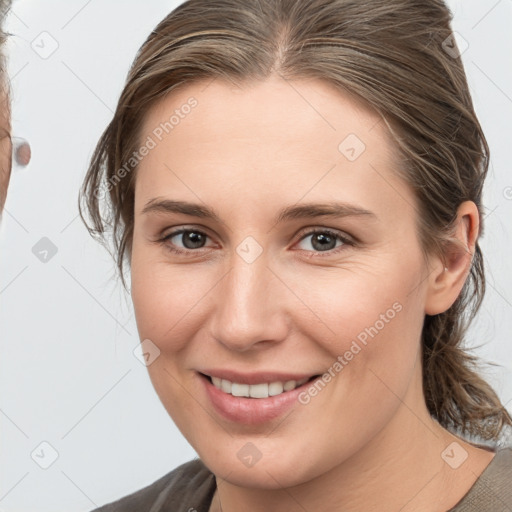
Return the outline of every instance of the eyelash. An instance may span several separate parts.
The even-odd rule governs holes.
[[[337,232],[327,228],[316,228],[304,233],[299,240],[299,242],[308,237],[317,234],[326,234],[344,243],[342,245],[336,248],[324,251],[315,251],[301,250],[311,254],[307,257],[325,257],[337,254],[342,250],[346,250],[348,246],[355,246],[355,241],[347,237],[343,236]],[[193,252],[197,252],[205,248],[191,249],[179,249],[168,244],[169,239],[181,234],[191,232],[199,234],[209,238],[207,234],[200,230],[194,229],[179,229],[166,235],[157,241],[158,242],[166,245],[167,249],[176,254],[188,256],[193,256]]]

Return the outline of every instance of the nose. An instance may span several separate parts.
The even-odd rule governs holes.
[[[287,307],[290,297],[286,295],[286,288],[268,265],[268,261],[264,252],[254,261],[248,262],[237,253],[233,253],[230,269],[222,279],[217,288],[211,332],[213,338],[230,350],[240,352],[267,347],[282,341],[288,336],[290,317]]]

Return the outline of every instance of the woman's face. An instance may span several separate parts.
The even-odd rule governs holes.
[[[208,467],[239,486],[277,488],[306,482],[332,469],[387,435],[406,404],[420,416],[425,411],[421,390],[420,336],[428,298],[427,273],[415,228],[416,211],[413,193],[395,174],[397,163],[392,143],[378,115],[319,80],[287,82],[276,77],[239,89],[219,79],[212,82],[198,82],[172,92],[148,112],[141,135],[141,161],[137,172],[132,260],[132,294],[139,333],[148,354],[148,370],[156,391],[175,423]],[[238,384],[221,383],[234,393],[273,394],[269,398],[235,397],[217,389],[203,374],[213,375]],[[293,391],[278,394],[281,382],[325,374]]]

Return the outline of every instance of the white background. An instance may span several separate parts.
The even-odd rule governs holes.
[[[146,2],[103,0],[17,0],[5,28],[13,34],[8,46],[13,94],[13,132],[31,141],[34,159],[26,169],[14,169],[0,233],[0,424],[1,428],[0,512],[86,511],[141,488],[196,455],[166,413],[150,383],[145,367],[132,354],[139,341],[130,302],[115,278],[115,266],[106,251],[90,239],[77,213],[77,193],[96,142],[110,119],[130,65],[138,49],[155,25],[180,2],[152,0]],[[470,335],[471,344],[482,345],[477,354],[500,365],[487,374],[507,407],[512,410],[512,271],[511,266],[512,240],[512,176],[510,158],[512,103],[512,0],[451,0],[455,29],[470,44],[463,56],[476,109],[491,147],[492,161],[485,193],[485,234],[481,242],[486,260],[488,287],[485,302]],[[31,249],[45,236],[57,247],[57,253],[45,264],[34,255]],[[51,462],[51,448],[39,445],[45,440],[59,455],[49,469],[42,469],[30,456]],[[55,53],[43,59],[30,45],[44,45],[47,50],[58,43]]]

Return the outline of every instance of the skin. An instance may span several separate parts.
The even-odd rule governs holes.
[[[424,316],[445,311],[455,301],[466,279],[478,230],[478,212],[472,201],[460,205],[457,233],[463,247],[452,252],[446,265],[436,256],[425,262],[417,237],[415,199],[409,187],[392,172],[399,162],[394,145],[378,115],[348,95],[319,80],[287,82],[275,76],[240,88],[219,80],[193,83],[168,95],[148,111],[141,133],[142,141],[192,95],[199,103],[141,162],[136,179],[135,216],[131,263],[132,295],[140,338],[151,340],[162,352],[148,368],[154,387],[172,419],[216,478],[218,488],[210,510],[245,511],[445,511],[461,499],[494,455],[455,437],[431,418],[424,403],[421,380],[420,337]],[[349,348],[353,340],[397,302],[403,307],[308,405],[296,404],[288,415],[258,426],[244,426],[225,420],[215,412],[195,371],[200,368],[233,368],[241,372],[264,370],[323,373]],[[375,218],[362,217],[293,219],[276,224],[273,219],[281,208],[298,203],[323,203],[340,200],[374,212]],[[189,201],[212,207],[221,221],[168,212],[142,212],[154,198]],[[186,249],[181,235],[160,242],[165,235],[182,227],[208,234],[201,249]],[[322,251],[310,228],[329,229],[356,240],[355,246],[338,241]],[[366,150],[352,163],[337,148],[351,132],[365,142]],[[452,469],[440,455],[455,440],[469,455],[459,469]],[[264,251],[253,263],[247,263],[235,250],[248,235],[254,238]],[[251,468],[241,463],[236,453],[249,441],[261,452],[261,459]],[[186,251],[188,255],[172,253],[171,246]]]
[[[10,108],[8,96],[5,93],[2,86],[0,86],[0,215],[1,215],[6,198],[8,185],[10,180],[12,161],[12,145],[10,133],[11,132],[10,117]]]

